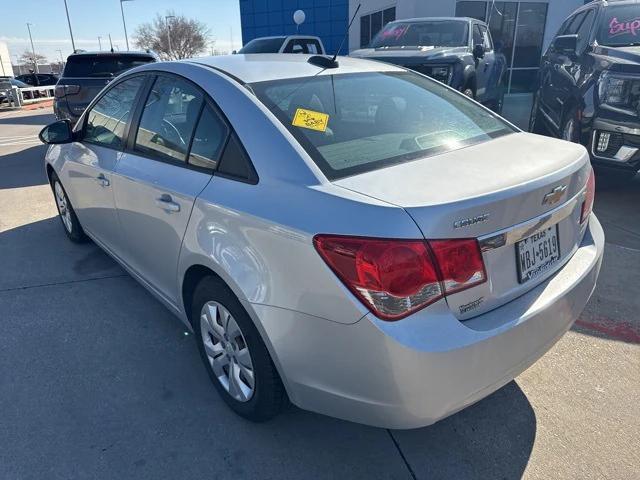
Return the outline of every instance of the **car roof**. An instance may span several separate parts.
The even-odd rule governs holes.
[[[336,57],[340,67],[331,69],[323,69],[306,61],[314,55],[298,54],[237,54],[235,55],[215,56],[189,59],[183,61],[207,66],[223,72],[235,78],[243,83],[250,83],[293,78],[308,77],[317,75],[371,72],[381,72],[404,71],[404,69],[391,64],[349,57]],[[155,64],[156,69],[160,64]]]
[[[76,51],[67,58],[87,56],[117,56],[121,57],[126,56],[137,56],[135,57],[143,56],[155,58],[154,53],[145,51],[86,51]]]

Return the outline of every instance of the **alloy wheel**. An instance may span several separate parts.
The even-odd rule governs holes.
[[[69,208],[69,204],[65,193],[60,183],[56,180],[54,187],[55,197],[59,213],[66,230],[71,234],[73,227],[70,209]]]
[[[204,304],[201,310],[200,322],[202,339],[207,359],[216,377],[224,389],[236,400],[240,402],[246,402],[251,399],[255,391],[255,380],[254,369],[251,356],[244,336],[233,316],[226,307],[215,301],[211,301]]]

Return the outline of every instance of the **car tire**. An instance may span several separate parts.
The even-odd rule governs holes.
[[[548,131],[544,123],[540,109],[539,103],[540,103],[539,97],[539,93],[535,93],[533,97],[533,101],[529,124],[529,132],[542,135],[547,135]]]
[[[234,294],[222,280],[212,275],[201,280],[195,288],[191,308],[191,318],[200,354],[213,384],[227,405],[237,414],[253,422],[264,422],[276,416],[284,407],[288,401],[284,387],[266,346],[247,312]]]
[[[497,98],[492,103],[491,109],[496,113],[500,115],[502,113],[504,102],[504,90],[505,89],[501,88]]]
[[[575,107],[571,107],[569,111],[566,114],[563,120],[560,131],[560,138],[573,143],[580,143],[580,139],[581,125],[580,119],[578,115],[578,109]]]
[[[72,242],[79,243],[86,242],[88,239],[79,221],[71,203],[62,184],[56,174],[52,172],[51,179],[51,185],[58,213],[66,235]]]

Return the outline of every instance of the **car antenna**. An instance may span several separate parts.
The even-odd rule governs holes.
[[[344,36],[339,47],[331,59],[326,56],[320,55],[313,56],[308,59],[308,63],[325,69],[328,68],[337,68],[339,65],[336,59],[338,54],[343,46],[344,43],[349,34],[350,29],[353,22],[361,6],[359,3],[350,21]]]
[[[111,48],[110,49],[111,53],[114,53],[114,50],[112,41],[110,33],[108,34],[109,38],[110,46]]]

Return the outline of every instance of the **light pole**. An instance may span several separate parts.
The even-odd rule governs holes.
[[[125,19],[123,7],[123,2],[130,1],[134,1],[132,0],[119,0],[120,2],[121,11],[123,24],[125,36],[127,51],[129,50],[129,46],[127,32]]]
[[[64,0],[65,7],[69,30],[72,44],[72,48],[75,53],[75,46],[70,19],[69,14],[67,3],[67,0]]]
[[[35,73],[39,73],[39,71],[37,63],[35,50],[32,38],[30,27],[32,24],[27,22],[27,26],[29,34],[31,46],[32,47],[33,61],[35,69]]]
[[[100,52],[102,50],[101,43],[101,38],[103,37],[99,36],[98,36],[99,48]]]
[[[61,61],[61,69],[60,74],[62,74],[62,69],[64,69],[65,64],[64,59],[62,53],[63,52],[59,49],[55,50],[59,53]]]
[[[171,58],[172,51],[171,38],[171,27],[168,19],[172,19],[176,17],[172,15],[168,15],[170,16],[165,16],[165,22],[167,27],[168,45],[169,54],[169,58]]]

